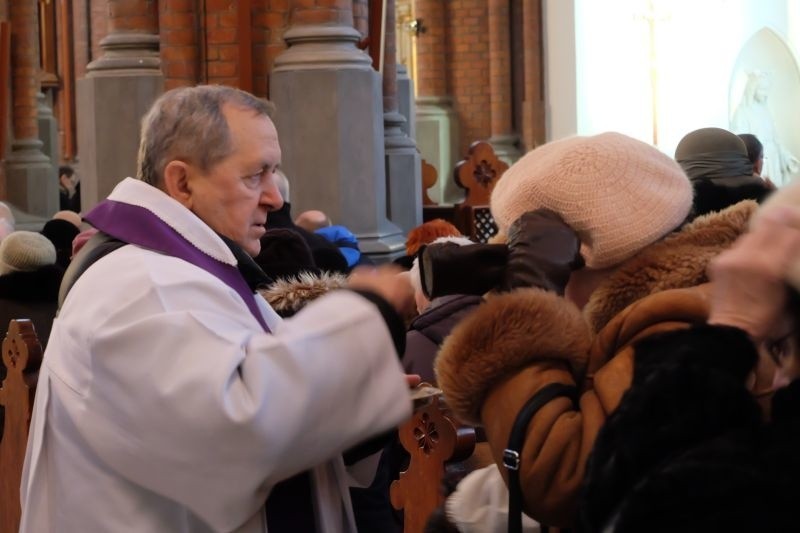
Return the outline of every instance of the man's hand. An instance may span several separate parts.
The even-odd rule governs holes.
[[[762,216],[753,230],[740,238],[734,245],[711,262],[708,275],[712,281],[711,313],[708,322],[712,324],[735,326],[745,330],[757,342],[764,340],[779,322],[787,302],[786,275],[790,267],[800,260],[800,210],[789,208],[778,208]]]
[[[414,291],[407,272],[402,271],[394,265],[386,265],[375,268],[364,266],[355,268],[348,278],[347,288],[373,292],[384,299],[403,317],[413,315],[415,308]]]

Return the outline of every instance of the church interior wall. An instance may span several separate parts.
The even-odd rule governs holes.
[[[700,2],[689,0],[629,0],[622,2],[583,0],[551,0],[545,3],[547,40],[545,46],[547,78],[548,140],[574,134],[592,134],[615,129],[651,143],[656,138],[658,147],[670,155],[682,136],[693,129],[710,126],[729,128],[731,108],[731,85],[743,47],[753,35],[766,27],[785,42],[795,59],[800,57],[800,6],[790,0],[711,0]],[[656,80],[651,77],[651,66],[655,66]],[[654,31],[648,26],[652,16]],[[654,85],[656,104],[653,108]]]

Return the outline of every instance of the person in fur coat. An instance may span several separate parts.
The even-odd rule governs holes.
[[[515,290],[491,296],[451,332],[436,360],[437,380],[454,412],[465,422],[482,425],[501,475],[508,478],[502,459],[513,423],[523,405],[547,385],[557,383],[576,387],[577,400],[558,395],[538,410],[526,430],[518,469],[525,513],[547,526],[574,527],[577,505],[588,458],[601,427],[618,406],[634,375],[633,343],[654,333],[706,322],[708,314],[707,264],[741,235],[758,204],[749,200],[683,225],[693,204],[692,185],[676,162],[649,145],[615,132],[588,137],[575,137],[549,143],[530,152],[507,170],[491,196],[491,209],[501,231],[510,235],[506,287]],[[772,368],[766,365],[752,382],[751,393],[761,397],[771,390]],[[436,261],[422,257],[428,268],[424,280],[430,294],[437,291]],[[566,261],[577,244],[582,261]],[[561,220],[561,238],[548,237]],[[547,243],[549,252],[536,254],[541,242]],[[448,500],[447,517],[458,523]],[[436,249],[430,246],[424,255],[435,256]]]
[[[800,467],[797,451],[800,443],[800,275],[800,202],[789,197],[800,192],[796,184],[793,191],[782,191],[759,212],[750,231],[711,263],[710,274],[714,283],[711,293],[709,324],[655,335],[636,344],[632,384],[599,433],[588,465],[579,507],[579,531],[635,532],[640,531],[788,531],[796,529],[795,505]],[[746,387],[760,357],[771,359],[777,366],[774,383],[778,388],[773,397],[770,412],[765,414]],[[786,203],[795,205],[788,211],[779,206]]]

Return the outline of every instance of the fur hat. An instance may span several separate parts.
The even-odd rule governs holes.
[[[542,207],[555,211],[578,235],[581,241],[581,252],[588,268],[602,268],[618,264],[675,229],[685,220],[692,206],[693,192],[689,180],[675,161],[652,146],[619,133],[608,132],[590,137],[572,137],[545,144],[529,152],[507,170],[494,188],[491,198],[491,211],[501,231],[505,231],[522,213]]]
[[[74,211],[68,210],[63,210],[55,213],[52,217],[53,220],[64,220],[73,224],[76,228],[80,229],[82,223],[82,219],[80,215]]]
[[[56,251],[54,246],[45,236],[35,232],[25,231],[15,231],[0,242],[0,275],[18,271],[34,271],[44,266],[56,264]]]

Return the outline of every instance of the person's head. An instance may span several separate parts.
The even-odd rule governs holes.
[[[331,222],[328,216],[324,212],[317,210],[310,210],[300,213],[294,221],[296,225],[312,232],[322,228],[330,226]]]
[[[50,240],[42,234],[28,231],[14,231],[0,242],[0,276],[13,272],[28,272],[35,271],[45,266],[56,264],[56,249]]]
[[[80,229],[82,224],[82,219],[79,213],[69,210],[62,210],[55,213],[52,217],[53,220],[63,220],[73,224],[76,228]]]
[[[261,239],[261,251],[254,259],[261,269],[273,280],[293,278],[303,272],[319,275],[321,270],[316,266],[310,247],[297,231],[284,228],[268,229]]]
[[[712,127],[692,131],[683,137],[676,147],[675,160],[679,163],[690,179],[695,180],[747,176],[753,174],[753,166],[749,158],[747,148],[744,141],[737,135],[725,129]]]
[[[693,193],[691,184],[677,163],[654,147],[619,133],[610,132],[588,137],[572,137],[545,144],[529,152],[509,168],[495,186],[490,201],[491,211],[501,232],[506,233],[513,222],[526,212],[541,208],[552,210],[576,232],[581,243],[581,254],[588,269],[599,270],[617,265],[677,228],[684,222],[692,206]]]
[[[281,161],[281,152],[275,127],[270,119],[271,107],[269,103],[241,90],[222,86],[198,86],[171,90],[162,95],[143,118],[138,160],[137,178],[163,191],[191,211],[216,232],[232,240],[253,256],[258,254],[268,211],[279,209],[283,201],[274,179],[274,173]]]
[[[748,158],[753,165],[753,175],[760,175],[762,171],[764,162],[763,145],[755,135],[747,133],[737,135],[744,142],[747,150]]]
[[[415,302],[418,313],[422,313],[430,306],[431,302],[424,293],[422,286],[422,282],[419,263],[419,256],[413,260],[412,268],[408,271],[410,283],[414,291]],[[453,243],[462,246],[474,245],[476,243],[461,235],[455,236],[447,236],[436,238],[428,244]]]
[[[74,175],[74,170],[71,166],[65,165],[59,167],[59,177],[63,176],[67,178],[72,178]]]
[[[406,256],[412,256],[416,255],[421,246],[429,244],[441,237],[459,237],[463,234],[452,224],[442,219],[435,219],[424,223],[414,228],[408,233],[406,241]]]

